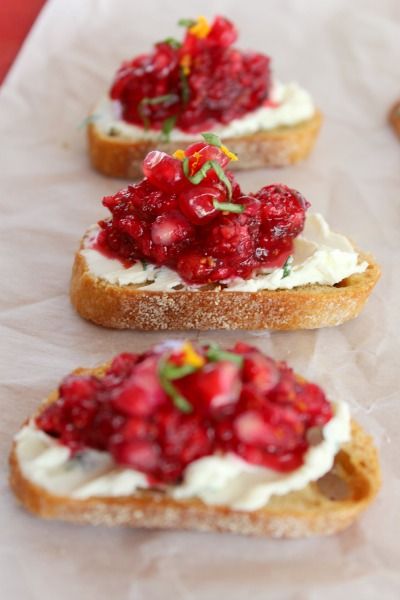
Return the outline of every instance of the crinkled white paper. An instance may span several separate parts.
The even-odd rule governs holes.
[[[133,599],[213,600],[218,598],[264,600],[398,599],[400,595],[400,460],[399,335],[400,145],[386,124],[387,109],[400,95],[400,6],[398,0],[255,1],[221,0],[194,2],[150,0],[55,0],[48,2],[0,92],[1,159],[0,232],[1,287],[0,291],[1,395],[0,597],[14,600]],[[297,80],[310,90],[326,118],[315,152],[306,163],[283,170],[250,172],[239,177],[244,189],[253,191],[267,183],[282,181],[299,189],[328,220],[334,229],[349,235],[362,248],[373,252],[383,267],[383,277],[360,318],[336,329],[289,333],[212,333],[201,336],[228,344],[242,337],[278,358],[287,359],[300,372],[323,385],[332,398],[348,399],[358,420],[374,435],[381,454],[384,486],[376,503],[351,530],[335,537],[296,541],[275,541],[227,535],[82,527],[34,519],[17,505],[7,486],[7,457],[13,432],[62,376],[78,365],[92,366],[123,350],[141,350],[167,334],[124,332],[101,329],[80,319],[69,305],[68,288],[73,253],[84,230],[104,213],[100,198],[117,190],[123,183],[97,175],[88,165],[82,120],[105,89],[122,60],[150,48],[153,41],[181,33],[175,24],[179,17],[201,14],[228,14],[240,27],[240,45],[271,54],[276,75],[283,81]]]

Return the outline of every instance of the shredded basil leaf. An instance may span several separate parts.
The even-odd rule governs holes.
[[[293,256],[289,256],[282,267],[283,269],[282,279],[288,276],[291,272],[292,268]]]
[[[185,18],[178,20],[178,25],[181,26],[186,27],[188,28],[193,26],[196,25],[197,21],[192,19],[183,19]]]
[[[169,379],[169,380],[173,380],[178,379],[196,371],[198,368],[190,364],[184,364],[180,366],[172,364],[173,363],[166,362],[163,368],[163,375]]]
[[[160,363],[159,372],[160,383],[164,390],[172,400],[175,407],[182,412],[188,414],[193,412],[193,407],[180,393],[170,379],[176,379],[184,375],[176,375],[177,371],[175,366],[170,364],[166,361]]]
[[[172,37],[169,37],[165,39],[161,42],[170,45],[171,47],[175,49],[179,49],[182,45],[179,41]]]
[[[145,97],[140,101],[139,105],[154,105],[166,102],[170,102],[178,100],[178,98],[176,94],[167,94],[163,95],[154,97]]]
[[[216,134],[210,133],[203,133],[201,134],[204,140],[211,145],[215,146],[219,148],[223,145],[220,139]]]
[[[236,364],[242,367],[243,361],[243,356],[230,352],[226,351],[222,349],[216,344],[211,344],[208,349],[206,353],[207,358],[211,361],[215,362],[223,360],[227,360]]]
[[[143,113],[144,106],[149,105],[155,105],[167,102],[170,104],[178,100],[178,96],[175,94],[166,94],[164,95],[158,96],[150,98],[151,97],[144,97],[139,103],[138,108],[138,112],[144,124],[145,129],[148,129],[150,126],[150,122],[147,116]]]
[[[202,166],[195,174],[191,176],[189,172],[189,157],[186,157],[183,162],[183,170],[185,175],[194,185],[198,185],[205,178],[207,174],[210,169],[214,169],[220,181],[226,186],[228,193],[229,200],[232,198],[232,188],[231,183],[219,163],[213,160],[206,161]]]
[[[190,90],[187,76],[185,74],[182,67],[180,69],[180,77],[181,87],[182,101],[185,106],[188,102],[190,97]]]
[[[166,142],[170,141],[170,135],[175,125],[177,119],[177,115],[173,115],[164,120],[162,128],[162,133],[161,137],[162,141]]]
[[[244,212],[245,208],[243,205],[239,204],[220,202],[214,199],[213,204],[214,208],[218,210],[234,213],[238,213],[239,214]]]

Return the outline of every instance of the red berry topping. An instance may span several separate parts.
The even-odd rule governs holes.
[[[193,234],[193,229],[184,216],[176,211],[158,216],[151,227],[151,233],[152,241],[156,244],[170,246],[191,238]]]
[[[262,268],[282,267],[293,250],[293,240],[303,229],[308,202],[295,190],[279,184],[264,186],[257,194],[244,195],[232,174],[224,170],[230,161],[237,158],[212,134],[203,134],[206,142],[196,142],[185,150],[178,150],[173,157],[162,152],[152,151],[145,158],[143,166],[146,177],[140,182],[103,199],[103,204],[110,210],[112,217],[99,223],[101,231],[93,246],[108,256],[121,259],[126,267],[138,260],[148,261],[175,269],[188,284],[206,284],[225,281],[234,278],[250,278]]]
[[[198,189],[194,187],[183,191],[179,194],[178,199],[179,208],[184,215],[195,225],[203,225],[210,222],[212,220],[217,216],[218,212],[214,205],[214,199],[221,202],[225,200],[226,196],[225,192],[215,187],[210,187],[202,186]]]
[[[273,240],[290,237],[294,238],[301,232],[304,226],[305,215],[305,211],[310,205],[308,202],[299,192],[281,184],[276,184],[263,187],[255,195],[261,202],[262,231],[266,240]]]
[[[36,419],[37,426],[76,453],[91,448],[110,452],[118,464],[143,472],[152,484],[175,483],[180,481],[187,465],[199,458],[215,453],[235,453],[251,463],[282,471],[290,471],[302,464],[304,454],[309,445],[308,432],[310,428],[321,427],[332,418],[332,408],[319,387],[296,376],[285,363],[279,363],[262,354],[258,349],[239,343],[232,350],[226,351],[217,346],[198,346],[178,342],[156,347],[141,355],[124,353],[116,357],[102,376],[70,375],[60,385],[58,400],[46,408]]]
[[[230,21],[218,15],[210,27],[204,18],[199,18],[195,25],[189,24],[183,43],[172,39],[156,44],[152,53],[141,55],[123,64],[118,71],[110,91],[111,98],[121,103],[123,119],[128,122],[142,126],[165,130],[166,124],[172,119],[176,126],[187,132],[199,132],[210,129],[219,124],[225,124],[258,108],[268,99],[270,87],[270,73],[269,58],[261,54],[241,51],[232,46],[237,38],[236,28]]]
[[[176,159],[163,152],[155,150],[148,153],[143,162],[143,173],[155,187],[162,191],[176,193],[179,188],[186,184],[182,169],[182,163]]]

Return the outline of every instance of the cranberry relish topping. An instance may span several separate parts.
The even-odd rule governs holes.
[[[216,453],[235,453],[247,462],[287,473],[301,466],[312,428],[324,426],[333,416],[331,406],[320,388],[298,376],[284,362],[277,362],[247,344],[238,343],[228,352],[215,345],[194,346],[190,343],[169,342],[142,354],[121,354],[115,358],[102,377],[72,374],[66,377],[59,388],[59,399],[48,407],[36,420],[37,426],[69,447],[74,454],[87,448],[111,452],[116,463],[146,473],[151,483],[179,483],[187,465],[196,459]]]
[[[165,265],[177,271],[184,281],[190,284],[215,283],[237,277],[248,279],[262,269],[282,267],[293,251],[293,239],[303,230],[306,210],[309,204],[300,193],[281,184],[267,185],[254,194],[244,194],[231,172],[225,170],[229,162],[238,158],[226,148],[214,134],[203,134],[205,141],[192,144],[184,151],[180,149],[172,156],[160,151],[151,151],[146,157],[143,164],[144,177],[142,181],[103,199],[103,204],[112,212],[112,217],[100,222],[101,230],[95,244],[96,249],[109,256],[119,258],[126,267],[139,260],[149,261],[159,266]]]
[[[237,40],[237,33],[233,24],[223,17],[217,16],[211,26],[203,16],[196,21],[183,20],[178,23],[187,28],[183,42],[170,38],[156,44],[153,53],[140,55],[129,62],[125,62],[118,71],[110,92],[111,98],[121,103],[123,120],[140,126],[161,130],[166,134],[175,126],[186,132],[195,133],[210,129],[219,124],[225,124],[256,109],[268,100],[270,84],[269,57],[253,52],[243,52],[231,46]]]

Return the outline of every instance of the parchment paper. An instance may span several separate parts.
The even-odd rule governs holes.
[[[188,2],[152,0],[53,0],[47,4],[0,93],[1,161],[1,313],[1,433],[0,594],[2,599],[62,600],[145,599],[231,599],[273,600],[394,599],[400,598],[399,449],[399,311],[400,145],[384,121],[390,104],[400,96],[400,5],[398,1],[297,0]],[[77,127],[109,83],[120,61],[150,48],[152,41],[180,34],[176,21],[199,14],[227,14],[240,26],[240,44],[272,55],[275,74],[283,81],[297,80],[310,90],[325,115],[325,123],[314,153],[306,163],[284,170],[250,172],[239,176],[245,190],[252,191],[269,182],[281,181],[300,189],[330,223],[376,255],[383,268],[383,277],[360,318],[330,330],[287,333],[211,333],[201,337],[227,343],[242,338],[281,359],[286,359],[300,372],[323,385],[331,398],[343,398],[350,402],[355,416],[374,436],[381,455],[384,485],[376,504],[349,531],[332,538],[295,541],[274,541],[219,534],[170,533],[84,527],[37,520],[18,507],[7,487],[7,457],[13,433],[63,375],[79,365],[92,366],[122,350],[141,350],[166,335],[104,330],[79,319],[68,302],[68,286],[73,253],[85,228],[102,216],[101,197],[117,190],[123,182],[104,178],[90,170],[85,151],[84,131]]]

